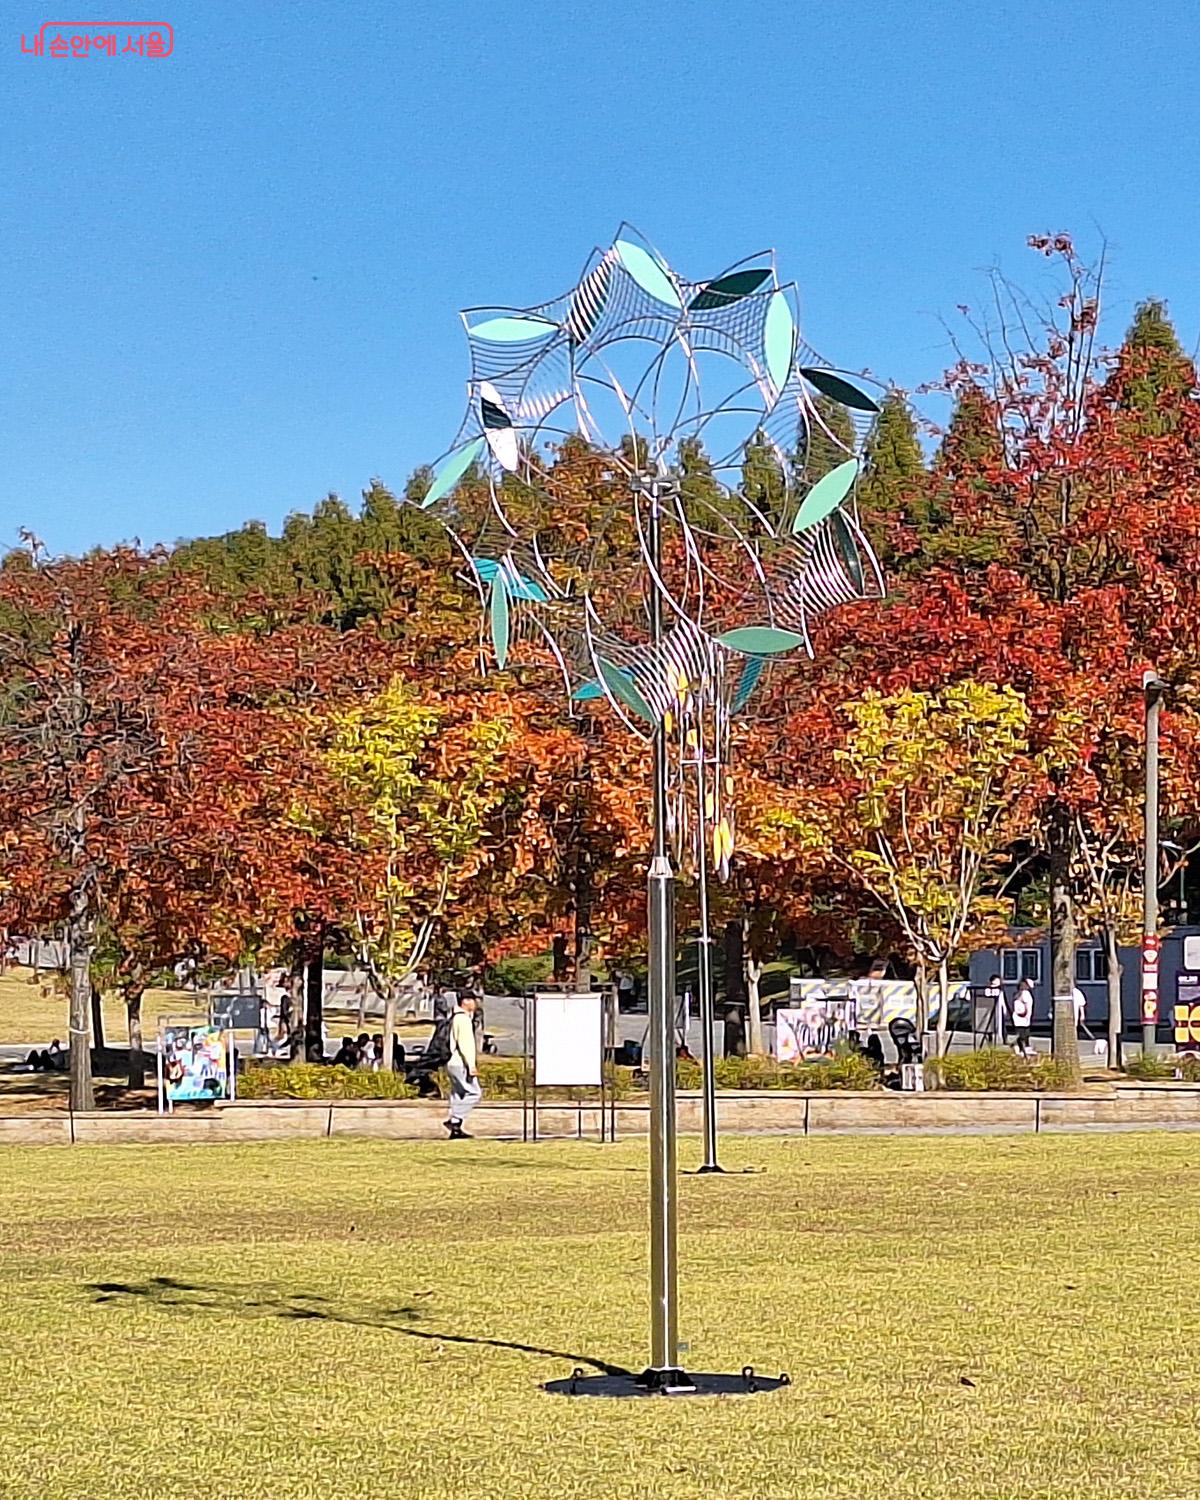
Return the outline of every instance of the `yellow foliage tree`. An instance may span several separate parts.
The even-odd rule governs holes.
[[[938,1051],[946,1050],[950,964],[956,954],[989,941],[1008,913],[996,869],[1015,843],[1032,832],[1033,801],[1046,773],[1044,758],[1031,754],[1028,741],[1030,714],[1022,696],[1010,688],[963,680],[935,693],[908,690],[888,697],[870,692],[842,707],[848,734],[833,756],[840,775],[834,783],[801,792],[794,804],[768,815],[767,822],[787,852],[805,851],[817,861],[851,874],[865,892],[899,923],[921,974],[922,1024],[926,1021],[929,973],[935,974],[938,988]]]

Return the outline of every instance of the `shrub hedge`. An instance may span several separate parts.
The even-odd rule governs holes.
[[[238,1080],[238,1097],[245,1100],[280,1099],[313,1100],[405,1099],[418,1097],[418,1090],[397,1073],[353,1070],[342,1066],[267,1063],[250,1065]],[[479,1071],[485,1097],[510,1100],[522,1097],[522,1059],[486,1057],[479,1060]],[[606,1079],[616,1098],[625,1098],[634,1090],[630,1069],[609,1067]],[[594,1088],[544,1090],[539,1097],[584,1102],[599,1099],[599,1090]],[[437,1075],[444,1097],[448,1092],[448,1081],[444,1072]]]
[[[948,1091],[991,1091],[1010,1092],[1041,1091],[1068,1087],[1072,1079],[1066,1062],[1049,1056],[1039,1055],[1036,1060],[1028,1061],[1005,1047],[987,1047],[974,1052],[952,1054],[926,1063],[927,1076],[932,1073],[934,1082]]]
[[[238,1082],[238,1096],[244,1099],[296,1099],[303,1100],[404,1099],[416,1097],[418,1091],[399,1074],[318,1065],[269,1063],[249,1066]],[[718,1088],[747,1091],[863,1091],[882,1087],[877,1069],[859,1053],[843,1053],[827,1059],[785,1066],[763,1057],[730,1057],[717,1060],[716,1079]],[[992,1047],[926,1062],[931,1083],[950,1091],[1042,1091],[1066,1087],[1071,1082],[1066,1064],[1043,1055],[1030,1063],[1008,1049]],[[522,1096],[523,1060],[516,1058],[483,1057],[479,1065],[485,1098],[514,1101]],[[1137,1079],[1173,1079],[1177,1065],[1188,1081],[1200,1081],[1200,1064],[1188,1057],[1181,1060],[1132,1059],[1126,1073]],[[608,1066],[606,1080],[617,1099],[626,1099],[635,1091],[632,1069]],[[701,1065],[685,1058],[677,1063],[677,1087],[694,1091],[702,1087]],[[542,1091],[539,1098],[587,1102],[599,1099],[596,1088],[564,1088]],[[448,1091],[445,1074],[439,1075],[443,1095]]]
[[[479,1059],[479,1074],[485,1098],[514,1100],[522,1097],[524,1063],[522,1059],[487,1056]],[[605,1068],[606,1083],[617,1099],[627,1098],[634,1090],[632,1069],[610,1065]],[[600,1090],[593,1087],[545,1089],[539,1091],[539,1100],[559,1098],[575,1102],[598,1102]]]
[[[553,973],[553,959],[550,953],[538,955],[515,955],[501,960],[490,966],[487,975],[487,986],[490,993],[517,996],[525,994],[531,985],[548,981]]]
[[[1140,1054],[1129,1059],[1125,1066],[1125,1072],[1128,1077],[1141,1081],[1168,1081],[1178,1077],[1187,1082],[1200,1082],[1200,1060],[1188,1053],[1180,1057],[1164,1058],[1154,1055]]]
[[[715,1070],[717,1087],[749,1091],[790,1090],[866,1090],[880,1088],[881,1080],[875,1067],[859,1053],[844,1053],[828,1059],[793,1065],[780,1065],[770,1058],[756,1057],[728,1057],[717,1060]],[[701,1064],[695,1061],[681,1059],[677,1065],[677,1086],[686,1089],[700,1089],[702,1080]]]
[[[402,1099],[416,1097],[418,1090],[406,1083],[403,1074],[354,1070],[347,1067],[297,1063],[287,1064],[250,1065],[238,1079],[237,1088],[239,1098],[251,1100],[264,1099],[332,1100],[337,1099]]]

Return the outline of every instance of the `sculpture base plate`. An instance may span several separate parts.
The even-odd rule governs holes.
[[[790,1378],[786,1373],[775,1377],[763,1376],[747,1365],[740,1373],[689,1373],[677,1368],[660,1369],[650,1368],[638,1375],[628,1372],[589,1375],[581,1369],[574,1370],[569,1378],[545,1382],[541,1388],[552,1394],[617,1398],[657,1396],[671,1397],[692,1396],[744,1396],[774,1391],[790,1385]]]

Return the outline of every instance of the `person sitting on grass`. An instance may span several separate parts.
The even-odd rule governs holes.
[[[333,1060],[333,1065],[353,1069],[357,1067],[358,1055],[353,1039],[346,1035],[341,1039],[341,1044]]]
[[[67,1055],[62,1048],[60,1040],[55,1038],[46,1050],[33,1050],[27,1056],[25,1065],[33,1071],[64,1071],[67,1065]]]

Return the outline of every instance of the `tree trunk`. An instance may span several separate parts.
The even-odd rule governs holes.
[[[106,1045],[103,1019],[102,1002],[102,992],[93,982],[91,985],[90,1008],[92,1035],[92,1044],[97,1049],[104,1049]]]
[[[727,1003],[744,1006],[747,1000],[745,981],[743,943],[743,930],[741,921],[732,920],[726,923],[724,938],[725,962],[725,993]]]
[[[590,865],[586,855],[581,857],[577,868],[575,898],[574,926],[573,982],[577,991],[584,992],[591,991],[592,975],[590,963],[592,940],[591,926],[592,894]]]
[[[69,1016],[69,1058],[70,1068],[69,1099],[71,1111],[89,1111],[95,1108],[88,1025],[92,989],[90,969],[92,950],[91,932],[86,909],[87,893],[80,888],[74,894],[72,915],[69,928],[71,974]]]
[[[576,899],[574,910],[574,958],[571,964],[571,979],[576,989],[586,993],[591,989],[591,889],[587,888],[585,905],[581,894]]]
[[[760,983],[764,966],[762,960],[752,957],[747,946],[745,952],[745,971],[748,1012],[748,1049],[750,1054],[756,1056],[764,1055],[764,1046],[761,1005]]]
[[[948,962],[944,957],[938,964],[937,974],[939,1001],[936,1048],[939,1059],[947,1055],[949,1035],[949,985]]]
[[[146,1062],[143,1041],[141,1010],[144,987],[140,982],[126,986],[125,995],[129,1043],[128,1082],[129,1089],[142,1089],[145,1085]]]
[[[1066,810],[1056,807],[1052,815],[1050,830],[1051,991],[1052,997],[1053,1051],[1066,1067],[1073,1083],[1078,1084],[1082,1077],[1072,995],[1074,984],[1076,933],[1074,906],[1070,890],[1071,820]]]
[[[556,934],[552,941],[552,979],[557,983],[564,983],[568,980],[569,969],[567,951],[567,941],[564,934]]]
[[[320,1063],[324,1059],[323,1014],[324,982],[324,924],[321,924],[308,950],[307,979],[306,987],[307,999],[305,1022],[305,1054],[307,1061]]]
[[[381,1069],[394,1072],[394,1041],[396,1032],[397,986],[393,983],[389,983],[385,998],[383,1022],[383,1056],[381,1062]]]
[[[288,977],[287,994],[287,1018],[289,1049],[289,1058],[293,1061],[303,1060],[305,1053],[305,1014],[304,1010],[306,969],[302,945],[297,941],[293,954]]]
[[[921,1044],[929,1025],[928,986],[928,972],[923,958],[917,960],[915,981],[917,997],[916,1008],[916,1023]]]
[[[1110,923],[1105,925],[1103,934],[1108,963],[1107,987],[1108,1003],[1108,1064],[1110,1068],[1119,1068],[1123,1062],[1121,1037],[1123,1029],[1122,990],[1122,972],[1115,924]]]

